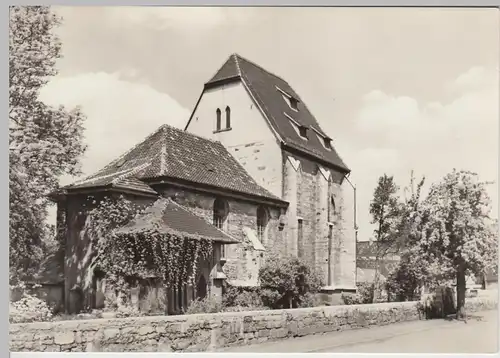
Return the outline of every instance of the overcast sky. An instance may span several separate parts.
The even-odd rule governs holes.
[[[368,239],[372,233],[368,208],[378,177],[385,173],[392,175],[401,187],[408,185],[412,168],[417,176],[426,175],[429,183],[437,181],[454,168],[476,171],[483,179],[497,182],[490,188],[495,218],[498,210],[498,107],[499,19],[497,9],[300,8],[213,8],[125,7],[56,7],[65,20],[58,31],[62,40],[64,58],[57,63],[60,73],[42,91],[41,98],[49,104],[80,105],[87,116],[85,136],[89,149],[83,161],[84,174],[92,174],[164,123],[183,127],[206,81],[210,78],[231,54],[236,52],[286,79],[299,94],[327,133],[332,137],[335,147],[352,171],[351,178],[358,188],[359,240]],[[63,184],[73,180],[64,177]]]

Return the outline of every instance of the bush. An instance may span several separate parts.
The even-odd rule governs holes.
[[[357,293],[342,293],[341,297],[343,302],[345,305],[364,304],[368,304],[380,302],[387,302],[387,296],[382,293],[379,299],[374,301],[374,284],[366,282],[357,283]]]
[[[307,295],[308,293],[312,294],[318,292],[322,285],[322,278],[319,272],[313,267],[306,262],[296,257],[289,256],[287,257],[269,257],[259,271],[259,278],[261,285],[260,294],[265,305],[273,309],[290,308],[297,308],[304,304],[309,299]]]
[[[213,313],[218,313],[223,311],[223,307],[222,303],[215,298],[209,295],[203,299],[197,299],[192,301],[185,312],[187,314]]]
[[[362,296],[358,294],[348,293],[342,293],[341,297],[343,302],[345,305],[349,305],[362,304],[363,302]]]
[[[326,305],[322,299],[316,294],[308,292],[303,297],[299,304],[299,307],[302,308],[315,307],[326,306]]]
[[[225,282],[223,290],[223,307],[263,307],[261,296],[260,289],[259,287],[239,287],[230,285]]]
[[[368,304],[373,302],[374,294],[374,284],[366,282],[362,282],[364,283],[358,283],[357,286],[357,294],[359,295],[361,303],[364,304]]]
[[[51,320],[52,316],[53,316],[52,311],[48,304],[44,301],[34,296],[24,292],[19,300],[15,302],[10,302],[9,309],[9,323],[24,323],[38,321],[46,321]]]

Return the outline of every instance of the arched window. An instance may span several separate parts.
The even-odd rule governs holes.
[[[265,238],[266,229],[269,219],[267,210],[263,207],[259,206],[257,210],[257,229],[258,237],[261,242],[264,242]]]
[[[221,130],[221,110],[218,108],[217,107],[216,114],[216,129],[217,131]]]
[[[218,198],[214,201],[213,210],[213,224],[220,229],[223,229],[224,224],[226,220],[228,213],[228,208],[227,203],[223,200],[219,198]]]
[[[227,106],[225,110],[226,114],[226,129],[232,128],[231,127],[231,117],[230,119],[231,114],[231,110],[229,106]]]
[[[335,201],[333,195],[329,197],[328,206],[328,222],[334,223],[333,222],[335,221],[336,217],[336,210]]]

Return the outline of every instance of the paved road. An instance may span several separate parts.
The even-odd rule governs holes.
[[[339,332],[289,339],[277,342],[266,343],[242,347],[236,347],[222,350],[226,352],[265,352],[286,353],[290,352],[313,353],[445,353],[453,354],[468,353],[494,353],[498,351],[498,311],[486,311],[488,312],[475,313],[474,317],[470,317],[467,323],[456,321],[439,320],[410,322],[358,330]]]

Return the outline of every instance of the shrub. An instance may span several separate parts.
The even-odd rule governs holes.
[[[233,286],[229,284],[225,283],[223,289],[223,307],[259,307],[263,306],[259,287],[243,287]]]
[[[348,293],[342,293],[341,297],[343,302],[345,305],[349,305],[362,304],[363,302],[362,296],[358,294]]]
[[[306,294],[318,292],[322,284],[322,278],[319,272],[315,268],[299,258],[289,256],[287,257],[269,257],[259,271],[259,278],[261,285],[260,293],[264,304],[272,309],[289,308],[296,308],[302,305],[308,299]]]
[[[10,323],[22,323],[38,321],[46,321],[51,319],[53,314],[51,309],[48,304],[44,301],[36,297],[25,292],[23,292],[21,298],[15,302],[10,302],[9,309],[9,319]]]
[[[192,301],[189,305],[185,312],[187,314],[212,313],[218,313],[223,311],[223,307],[222,303],[215,298],[209,295],[203,299],[197,299]]]
[[[363,304],[367,304],[381,302],[387,302],[387,294],[381,293],[380,297],[376,300],[374,300],[374,284],[366,282],[357,283],[357,293],[342,293],[341,297],[344,304],[346,305]]]
[[[361,303],[364,304],[368,304],[373,302],[374,294],[374,285],[371,283],[366,282],[362,282],[357,284],[357,294],[359,295]]]
[[[303,297],[299,304],[299,307],[304,308],[311,307],[315,307],[326,306],[326,305],[322,299],[316,294],[309,292],[307,292]]]

